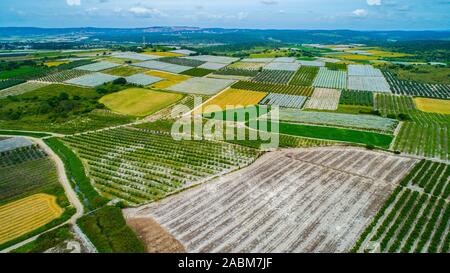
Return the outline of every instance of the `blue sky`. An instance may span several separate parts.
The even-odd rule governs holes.
[[[176,26],[222,27],[229,28],[261,28],[284,29],[342,29],[375,30],[403,29],[408,30],[439,29],[450,29],[450,0],[150,0],[19,0],[0,0],[0,26],[68,27],[125,27]]]

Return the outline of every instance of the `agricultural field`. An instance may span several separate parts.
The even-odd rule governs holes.
[[[56,202],[56,197],[46,194],[36,194],[31,196],[11,202],[5,205],[0,206],[0,245],[17,238],[45,225],[58,218],[62,215],[63,210]],[[16,219],[13,222],[12,219]]]
[[[292,108],[296,108],[301,109],[307,100],[309,98],[305,96],[300,96],[281,94],[271,93],[268,95],[258,103],[261,105],[276,105],[281,107]]]
[[[325,65],[325,63],[321,61],[316,61],[300,60],[295,61],[300,64],[303,68],[303,66],[312,67],[324,67]]]
[[[70,70],[66,70],[47,75],[36,79],[36,81],[46,82],[50,82],[54,83],[63,82],[76,78],[86,75],[90,74],[93,72],[82,70],[78,70],[72,69]]]
[[[48,61],[50,62],[45,62],[42,64],[48,67],[53,67],[58,66],[60,65],[69,63],[69,61]]]
[[[193,68],[189,70],[183,72],[180,74],[194,77],[203,77],[210,74],[214,72],[214,70],[213,70],[202,68],[198,67],[200,68]]]
[[[384,74],[390,86],[393,93],[401,95],[405,95],[425,97],[445,99],[450,99],[450,85],[438,84],[432,84],[420,83],[413,81],[398,80],[392,73],[384,71]]]
[[[12,150],[0,152],[0,204],[15,200],[28,195],[51,190],[58,186],[59,184],[55,166],[52,160],[38,147],[34,145],[26,147],[18,148]]]
[[[257,62],[248,62],[243,61],[239,62],[236,62],[226,67],[230,69],[249,70],[254,70],[258,71],[264,67],[265,65],[265,63]]]
[[[40,88],[44,87],[48,85],[47,83],[31,82],[27,82],[20,84],[0,91],[0,98],[5,98],[9,96],[15,96],[19,95],[36,90]]]
[[[300,64],[296,63],[285,63],[279,62],[281,63],[276,62],[272,62],[264,66],[263,70],[279,70],[290,71],[294,72],[298,70],[300,68]]]
[[[406,120],[402,124],[393,144],[392,149],[410,154],[446,160],[449,160],[449,149],[448,136],[450,120],[450,115],[423,112],[418,110],[414,102],[413,98],[404,96],[397,96],[378,94],[376,95],[375,109],[379,111],[386,116],[400,117]]]
[[[308,86],[312,86],[313,83],[319,71],[319,67],[307,66],[302,66],[295,74],[289,84],[293,85]]]
[[[185,55],[183,54],[172,52],[145,52],[142,54],[147,54],[147,55],[159,57],[159,58],[164,57],[180,57]]]
[[[347,65],[348,64],[337,62],[338,63],[334,62],[326,62],[325,65],[328,69],[333,70],[340,70],[347,71],[348,68]]]
[[[219,79],[205,78],[192,78],[178,84],[168,87],[167,90],[184,93],[192,94],[209,95],[213,95],[225,89],[234,83],[236,81],[230,80]]]
[[[245,58],[247,59],[243,59],[239,62],[250,63],[260,63],[263,67],[266,64],[274,61],[274,58]]]
[[[313,94],[314,88],[311,87],[301,86],[285,85],[279,84],[261,83],[246,81],[239,81],[231,86],[232,88],[264,92],[269,92],[278,94],[282,94],[302,96],[310,96]]]
[[[177,65],[193,67],[197,67],[202,65],[206,63],[207,62],[196,60],[189,59],[183,58],[173,57],[169,57],[167,58],[162,58],[157,61],[159,61],[173,64]]]
[[[152,88],[157,89],[165,89],[171,86],[182,82],[191,78],[191,77],[188,76],[169,73],[164,72],[160,71],[147,71],[149,72],[145,72],[145,74],[150,76],[162,78],[163,80],[152,85],[151,86]]]
[[[371,115],[355,115],[336,113],[321,112],[301,111],[294,109],[280,109],[279,118],[282,121],[301,123],[323,125],[349,128],[383,132],[386,133],[393,133],[398,124],[398,121],[394,119],[390,119]]]
[[[414,101],[419,111],[434,113],[450,115],[450,100],[440,100],[436,99],[420,98],[414,98]]]
[[[208,112],[214,112],[223,111],[230,107],[237,108],[249,106],[256,105],[268,94],[264,92],[251,91],[235,89],[228,89],[218,95],[204,104],[202,106],[203,112],[207,113]],[[221,109],[215,109],[211,111],[208,111],[208,106],[217,108],[218,107]]]
[[[163,71],[173,73],[181,73],[188,70],[192,69],[193,68],[189,66],[185,66],[174,64],[157,61],[151,60],[149,61],[131,64],[135,66],[148,69]]]
[[[141,54],[133,52],[114,52],[112,55],[113,57],[121,59],[127,59],[139,61],[144,61],[161,58],[160,56],[155,56],[143,54]]]
[[[1,90],[20,84],[26,82],[25,80],[13,79],[10,79],[6,80],[0,80],[0,90]]]
[[[114,76],[98,72],[90,74],[89,74],[76,78],[71,79],[64,82],[67,83],[86,87],[95,87],[101,85],[105,83],[111,82],[119,78],[118,76]]]
[[[152,219],[183,245],[187,252],[230,252],[234,253],[249,252],[295,252],[349,252],[359,235],[370,222],[399,181],[414,164],[415,160],[383,153],[351,148],[318,148],[316,149],[300,149],[272,152],[264,155],[249,167],[157,202],[136,208],[126,209],[124,213],[127,221],[135,219]],[[160,241],[154,241],[155,247],[159,247]]]
[[[77,67],[74,69],[79,70],[83,70],[87,71],[96,72],[120,66],[119,65],[119,64],[108,62],[98,62],[96,63],[90,64],[82,66]]]
[[[253,81],[258,82],[264,83],[281,84],[288,84],[295,72],[291,71],[281,70],[269,70],[265,69],[254,77]]]
[[[134,66],[126,65],[127,66],[122,66],[113,68],[103,71],[103,73],[112,75],[116,76],[125,77],[131,76],[137,74],[143,73],[147,71],[146,69],[135,67]]]
[[[378,69],[375,69],[373,66],[369,65],[348,65],[347,70],[348,68],[348,75],[351,76],[371,77],[383,77],[383,76],[382,72]]]
[[[134,116],[147,116],[160,110],[178,101],[183,98],[183,95],[174,93],[162,92],[139,88],[131,88],[104,96],[100,100],[100,102],[113,111],[122,114]]]
[[[33,145],[33,142],[26,138],[22,137],[13,137],[9,138],[1,138],[0,141],[0,153],[7,151],[13,150],[19,148],[25,147]]]
[[[353,143],[388,149],[394,137],[389,134],[357,130],[352,129],[336,128],[327,126],[309,125],[294,123],[280,122],[278,126],[280,134],[308,138],[342,142],[351,144]],[[266,128],[259,128],[261,130],[269,132],[272,132],[272,124]],[[258,125],[255,125],[251,123],[246,123],[253,129],[258,129]]]
[[[449,247],[450,230],[448,224],[450,220],[450,206],[446,200],[450,194],[450,186],[449,182],[450,170],[448,164],[422,160],[408,174],[385,203],[372,222],[367,227],[353,248],[353,252],[362,251],[417,253],[434,253],[439,252],[448,253]]]
[[[332,88],[343,89],[347,89],[347,73],[344,71],[339,71],[331,70],[327,68],[323,67],[321,67],[313,83],[314,88],[315,87]]]
[[[155,132],[128,127],[104,131],[96,133],[67,137],[63,139],[89,166],[89,174],[93,181],[95,187],[103,194],[108,197],[120,198],[130,204],[138,204],[162,198],[168,194],[222,173],[226,173],[236,168],[245,166],[252,162],[258,154],[256,150],[224,143],[201,141],[191,141],[187,140],[175,141],[171,136],[164,133],[159,134]]]
[[[310,100],[306,103],[305,108],[313,109],[326,110],[337,110],[338,108],[339,100],[340,102],[341,91],[333,89],[319,88],[315,88]]]
[[[221,69],[219,70],[214,72],[214,75],[233,75],[243,77],[254,77],[258,75],[260,73],[259,70],[244,69],[225,67],[227,68]]]
[[[413,98],[405,96],[397,96],[385,94],[376,94],[375,99],[375,110],[380,111],[382,115],[387,116],[397,116],[401,114],[407,114],[406,121],[410,120],[417,123],[426,125],[427,124],[435,123],[447,125],[450,121],[450,116],[442,114],[419,111],[415,103]]]
[[[129,83],[141,86],[147,86],[158,82],[164,80],[161,78],[147,75],[142,73],[143,74],[136,74],[125,78],[127,82],[128,83]]]
[[[198,68],[209,70],[219,70],[227,66],[227,64],[217,63],[208,62],[199,66]]]
[[[227,65],[237,61],[240,59],[236,58],[220,56],[202,55],[201,55],[197,56],[193,56],[181,57],[187,59],[200,61],[208,63],[209,62],[214,63],[227,64]]]
[[[384,77],[383,76],[379,77],[369,76],[353,76],[349,75],[348,78],[348,89],[353,90],[369,91],[378,92],[390,92],[390,87],[388,83]]]
[[[339,102],[339,104],[350,105],[355,105],[368,106],[373,107],[374,105],[374,93],[369,91],[360,91],[342,90],[341,95]]]

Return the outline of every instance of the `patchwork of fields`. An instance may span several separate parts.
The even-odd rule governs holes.
[[[358,237],[407,171],[411,168],[415,160],[381,153],[349,148],[323,148],[311,150],[303,149],[275,152],[264,155],[249,167],[224,177],[157,202],[134,209],[124,210],[127,219],[142,218],[154,219],[185,247],[188,252],[345,252],[352,248]]]

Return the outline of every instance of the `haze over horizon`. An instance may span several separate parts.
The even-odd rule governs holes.
[[[210,27],[262,29],[316,29],[389,30],[450,30],[450,20],[448,16],[450,9],[450,1],[446,0],[427,1],[423,0],[266,0],[253,0],[241,1],[233,0],[223,1],[187,0],[182,2],[173,0],[157,0],[153,1],[139,0],[122,1],[116,0],[49,0],[23,1],[3,0],[0,4],[0,27],[39,27],[50,28],[57,27],[61,28],[72,27],[98,27],[127,28],[157,26],[190,26],[206,28]]]

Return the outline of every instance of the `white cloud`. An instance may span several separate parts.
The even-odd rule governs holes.
[[[377,6],[381,5],[381,0],[367,0],[367,4],[371,6],[377,5]]]
[[[81,0],[66,0],[66,3],[70,6],[80,6],[81,4]]]
[[[267,5],[274,5],[278,4],[278,2],[274,0],[261,0],[261,3]]]
[[[368,14],[368,10],[364,9],[357,9],[353,11],[352,14],[358,17],[366,17]]]
[[[160,16],[164,16],[164,14],[163,12],[159,10],[154,8],[138,7],[133,7],[128,10],[131,12],[131,13],[137,16],[144,17],[151,17]]]

